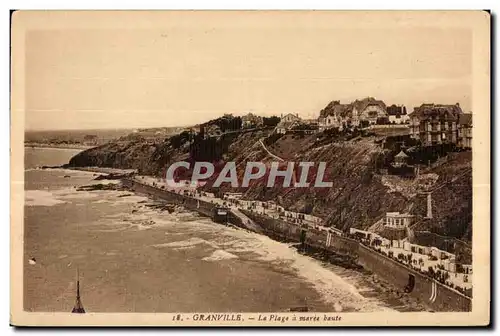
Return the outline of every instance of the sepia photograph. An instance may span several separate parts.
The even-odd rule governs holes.
[[[22,11],[11,12],[11,325],[20,326],[487,326],[490,322],[490,19],[489,11]]]

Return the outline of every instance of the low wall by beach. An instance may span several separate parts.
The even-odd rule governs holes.
[[[289,223],[284,221],[280,219],[274,219],[270,217],[247,210],[239,210],[255,222],[259,224],[265,234],[270,237],[281,241],[300,242],[301,234],[301,229],[299,225],[294,223]]]
[[[131,178],[122,178],[122,183],[134,191],[145,194],[170,202],[181,205],[190,210],[211,218],[213,217],[214,210],[217,206],[217,204],[208,202],[183,195],[170,191],[157,188],[137,181]],[[233,225],[247,229],[247,228],[240,218],[229,211],[228,218],[228,222]]]
[[[417,298],[435,311],[472,311],[471,299],[460,293],[396,261],[373,250],[361,244],[358,244],[358,263],[381,278],[402,289],[408,284],[410,276],[413,276],[415,285],[411,293],[412,296]]]

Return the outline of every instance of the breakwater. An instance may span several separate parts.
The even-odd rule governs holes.
[[[278,218],[274,218],[246,210],[239,210],[246,216],[253,221],[253,226],[248,225],[231,211],[228,217],[228,222],[236,226],[261,233],[277,240],[301,243],[307,247],[328,252],[347,255],[355,259],[357,264],[398,288],[403,292],[405,288],[409,288],[409,294],[423,304],[436,311],[471,311],[472,306],[470,298],[390,258],[379,253],[355,240],[345,237],[325,228],[302,225],[285,221]],[[176,203],[205,216],[212,217],[213,211],[218,205],[214,203],[208,202],[147,185],[130,178],[123,178],[124,185],[135,191],[148,194],[158,198]]]

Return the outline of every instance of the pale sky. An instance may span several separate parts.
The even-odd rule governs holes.
[[[472,90],[472,35],[469,30],[456,28],[388,27],[373,29],[366,27],[342,28],[337,25],[295,26],[276,17],[273,24],[259,25],[258,21],[245,25],[218,23],[214,20],[195,24],[169,24],[164,28],[116,29],[71,29],[31,30],[26,35],[26,83],[25,100],[27,129],[80,129],[179,126],[199,123],[227,113],[239,115],[249,112],[265,115],[295,112],[304,117],[317,117],[320,110],[334,99],[345,103],[371,95],[390,104],[405,104],[409,112],[424,102],[451,104],[459,102],[465,112],[470,110]]]

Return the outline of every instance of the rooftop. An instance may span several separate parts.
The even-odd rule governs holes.
[[[432,104],[423,104],[419,107],[415,107],[413,113],[409,116],[413,117],[417,117],[421,119],[425,119],[431,117],[437,116],[442,117],[446,117],[446,119],[456,119],[462,114],[462,110],[458,103],[454,105]]]
[[[386,216],[391,217],[405,217],[403,218],[413,217],[413,215],[406,213],[392,212],[388,212],[387,211]]]
[[[387,111],[388,115],[397,116],[405,115],[407,114],[406,107],[404,106],[398,106],[393,104],[393,105],[387,107]]]
[[[395,157],[396,158],[408,158],[409,156],[401,150]]]
[[[368,106],[375,105],[379,106],[383,109],[386,109],[386,105],[382,100],[378,100],[373,97],[367,97],[361,100],[357,100],[352,103],[356,109],[360,112],[365,110]]]
[[[462,125],[472,125],[472,113],[463,113],[459,115],[459,124]]]

